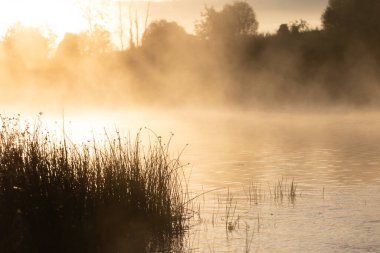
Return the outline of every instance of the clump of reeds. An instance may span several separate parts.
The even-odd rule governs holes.
[[[71,144],[65,136],[61,141],[57,141],[47,132],[42,130],[38,125],[34,127],[21,127],[18,118],[0,118],[0,246],[3,252],[141,252],[154,245],[150,239],[156,236],[160,237],[158,241],[172,240],[172,236],[182,234],[185,228],[187,195],[182,188],[179,170],[181,166],[178,159],[170,159],[167,149],[159,137],[154,144],[143,148],[138,135],[134,141],[122,138],[117,134],[115,139],[110,139],[102,146],[95,141],[79,145]]]
[[[262,188],[261,186],[262,185],[252,181],[249,185],[245,192],[247,196],[247,199],[250,204],[259,205],[265,198],[265,193]]]
[[[286,198],[287,196],[288,201],[292,203],[296,202],[297,192],[297,185],[294,181],[294,178],[289,185],[286,180],[285,183],[283,177],[282,179],[277,181],[278,182],[274,184],[272,190],[269,186],[270,197],[271,196],[276,203],[282,203],[285,196]]]
[[[236,219],[235,216],[235,215],[237,204],[237,202],[234,203],[234,198],[232,193],[228,190],[226,198],[225,221],[225,225],[226,231],[231,231],[235,230],[235,229],[238,224],[239,220],[239,215]]]

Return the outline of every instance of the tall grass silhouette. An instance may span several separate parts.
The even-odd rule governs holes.
[[[136,252],[149,251],[165,242],[171,242],[182,235],[186,228],[186,207],[188,199],[181,180],[181,165],[179,159],[170,159],[167,146],[162,143],[160,138],[146,146],[142,146],[139,134],[134,141],[116,134],[116,138],[109,138],[102,146],[94,140],[80,145],[71,143],[65,136],[60,141],[37,124],[33,127],[21,127],[19,118],[11,118],[1,117],[0,143],[0,246],[3,252]]]

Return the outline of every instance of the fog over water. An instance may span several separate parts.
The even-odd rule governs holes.
[[[200,208],[199,218],[194,218],[188,238],[185,242],[185,249],[197,252],[212,251],[243,252],[246,244],[246,225],[249,224],[249,239],[253,233],[251,250],[261,252],[292,252],[300,249],[312,252],[335,252],[353,248],[355,252],[376,252],[380,246],[377,239],[380,235],[379,210],[380,154],[379,112],[344,110],[324,112],[254,111],[202,110],[198,109],[160,110],[143,109],[127,111],[65,112],[65,129],[73,142],[79,142],[94,138],[94,133],[99,140],[105,139],[104,128],[112,134],[115,128],[123,134],[134,137],[141,127],[142,144],[146,145],[155,138],[150,129],[163,138],[163,142],[167,142],[174,133],[170,146],[172,156],[177,157],[180,153],[183,164],[189,163],[184,169],[188,183],[188,189],[194,195],[213,190],[196,200],[195,208]],[[270,192],[278,179],[288,181],[296,180],[298,194],[295,202],[272,202]],[[239,219],[239,227],[231,231],[225,229],[225,209],[228,204],[227,191],[232,192],[235,217]],[[263,197],[258,200],[258,204],[252,203],[247,195],[252,183],[260,185]],[[41,118],[52,128],[58,128],[58,134],[62,127],[61,115],[46,115]]]
[[[122,135],[134,140],[138,134],[143,148],[148,151],[152,143],[164,144],[173,159],[178,157],[183,167],[182,182],[192,206],[188,229],[180,239],[182,252],[376,252],[380,251],[380,123],[380,34],[379,4],[376,0],[360,1],[356,0],[304,1],[284,1],[274,10],[279,1],[213,1],[209,7],[203,8],[205,1],[152,2],[151,8],[144,2],[119,4],[119,23],[112,32],[102,21],[108,16],[99,9],[87,9],[87,28],[81,32],[67,33],[59,40],[46,30],[19,23],[11,25],[0,42],[0,118],[15,117],[47,131],[59,141],[80,145],[96,139],[100,144]],[[195,11],[199,12],[192,31],[174,18],[182,14],[173,9],[181,5],[185,22]],[[168,11],[167,20],[154,20],[160,8]],[[321,19],[322,24],[316,28],[316,16]],[[288,14],[292,19],[283,20]]]

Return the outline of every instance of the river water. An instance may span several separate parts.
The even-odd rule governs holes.
[[[72,121],[67,121],[67,128],[77,135],[71,138],[83,139],[89,127],[95,129],[108,123],[108,129],[116,126],[127,134],[134,135],[140,127],[148,127],[167,140],[174,133],[170,149],[175,157],[186,147],[181,156],[182,163],[190,163],[185,168],[189,192],[194,196],[201,194],[194,202],[192,207],[195,213],[191,220],[190,229],[184,240],[183,251],[188,252],[380,252],[380,112],[350,112],[344,111],[324,113],[286,112],[237,112],[190,110],[147,113],[142,111],[128,112],[109,112],[102,114],[71,115]],[[295,194],[291,196],[289,193],[293,179],[296,186]]]

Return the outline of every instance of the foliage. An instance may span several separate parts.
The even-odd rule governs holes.
[[[277,31],[277,35],[282,36],[288,36],[290,34],[290,30],[288,24],[281,24],[278,29]]]
[[[42,31],[37,28],[30,27],[26,27],[19,23],[16,23],[9,28],[4,36],[3,41],[4,49],[8,56],[9,60],[17,61],[17,64],[23,66],[28,69],[33,69],[38,67],[46,61],[49,55],[49,51],[50,47],[54,40],[54,36],[50,34],[44,35]]]
[[[81,33],[80,36],[81,41],[80,46],[81,44],[81,50],[82,54],[87,55],[99,55],[104,54],[111,51],[113,46],[111,40],[111,34],[108,30],[103,27],[99,25],[96,25],[93,30],[86,31]]]
[[[56,55],[61,58],[74,58],[80,56],[97,56],[105,54],[111,52],[113,49],[113,45],[111,41],[111,33],[102,26],[97,26],[91,31],[85,31],[78,34],[67,33],[62,40],[58,46]]]
[[[107,101],[121,105],[139,103],[177,103],[215,101],[226,101],[239,104],[268,104],[273,105],[284,104],[292,104],[298,101],[311,105],[310,99],[317,103],[379,104],[380,88],[379,84],[380,52],[380,41],[379,2],[375,0],[360,1],[356,0],[330,0],[322,17],[323,25],[321,29],[311,27],[302,19],[280,25],[278,32],[271,34],[257,34],[258,24],[252,7],[246,2],[238,2],[227,4],[220,10],[208,6],[195,26],[196,36],[189,34],[177,23],[164,20],[155,21],[148,26],[140,43],[127,50],[118,50],[112,45],[110,32],[98,25],[101,18],[91,18],[97,16],[94,8],[88,8],[88,30],[78,34],[67,34],[59,45],[53,60],[46,58],[46,36],[14,36],[15,32],[9,32],[0,49],[0,60],[5,68],[0,68],[3,83],[13,81],[39,84],[43,82],[54,89],[65,92],[65,99],[74,101],[87,97],[89,101]],[[43,64],[47,66],[45,72],[29,71],[13,71],[12,67],[37,66]],[[131,15],[130,23],[131,29],[139,23]],[[40,46],[29,46],[31,37]],[[19,84],[21,92],[24,86]],[[140,40],[136,34],[136,42]]]
[[[196,31],[197,35],[207,40],[224,40],[244,36],[248,36],[255,35],[257,31],[258,27],[258,23],[256,19],[256,16],[251,6],[247,2],[240,1],[225,5],[221,11],[217,11],[212,7],[206,7],[204,12],[202,14],[202,19],[196,25]]]
[[[66,33],[63,39],[59,44],[57,48],[56,54],[56,58],[62,59],[66,58],[67,59],[71,59],[76,58],[83,54],[83,50],[81,44],[81,39],[79,35],[77,34],[70,33]]]
[[[379,33],[380,29],[380,2],[377,0],[368,0],[364,1],[360,0],[329,0],[328,6],[322,16],[322,20],[324,29],[338,38],[342,36],[346,39],[370,40],[374,38],[379,39],[380,37]]]
[[[183,27],[179,26],[176,22],[169,22],[165,20],[159,20],[154,22],[153,22],[148,26],[143,35],[142,40],[142,47],[147,48],[154,51],[167,50],[173,50],[174,48],[183,44],[189,35],[186,32]]]
[[[294,34],[298,34],[304,32],[310,31],[311,30],[309,25],[306,20],[300,19],[295,21],[290,24],[290,31]]]
[[[58,142],[48,133],[42,131],[37,123],[36,129],[21,126],[18,118],[1,118],[0,141],[0,224],[2,228],[0,232],[0,245],[3,252],[141,252],[152,246],[152,237],[158,236],[164,241],[182,233],[185,227],[185,197],[179,176],[180,165],[178,159],[169,159],[167,147],[158,139],[156,144],[143,149],[138,136],[135,142],[125,140],[119,136],[102,146],[97,145],[95,141],[81,146],[70,144],[68,139]]]

